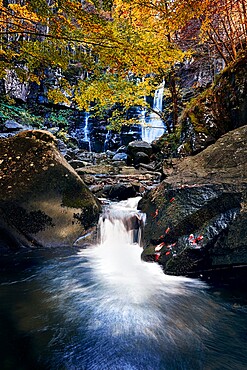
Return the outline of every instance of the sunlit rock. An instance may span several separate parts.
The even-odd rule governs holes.
[[[7,244],[10,248],[22,245],[27,246],[53,246],[72,245],[74,241],[84,234],[97,220],[100,207],[99,203],[86,186],[82,180],[59,152],[57,148],[56,138],[47,131],[37,130],[24,131],[17,135],[8,139],[2,139],[0,143],[0,175],[1,179],[0,200],[1,229]]]

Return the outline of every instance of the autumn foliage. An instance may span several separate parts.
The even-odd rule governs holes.
[[[85,110],[93,109],[100,114],[105,110],[119,105],[123,114],[132,106],[144,106],[150,108],[144,99],[145,95],[151,95],[164,78],[173,86],[174,112],[176,108],[176,87],[174,83],[174,65],[192,57],[194,52],[203,45],[212,58],[220,58],[227,64],[236,59],[238,53],[246,49],[247,27],[247,0],[172,0],[118,0],[110,1],[46,0],[21,1],[0,1],[0,78],[6,78],[10,70],[20,81],[34,81],[38,83],[52,71],[54,79],[48,95],[53,102],[75,106]],[[76,79],[71,78],[71,70],[77,71]]]

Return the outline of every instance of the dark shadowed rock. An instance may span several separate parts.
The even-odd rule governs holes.
[[[144,141],[139,141],[138,140],[130,142],[127,148],[127,153],[132,157],[134,157],[137,152],[142,152],[148,155],[149,157],[152,153],[152,148],[151,144],[148,143]]]
[[[81,160],[70,160],[68,163],[75,169],[81,168],[85,167],[85,165],[83,161]]]
[[[134,165],[137,165],[142,163],[144,164],[148,164],[150,162],[150,158],[149,157],[146,153],[142,152],[137,152],[134,157]]]
[[[115,161],[126,161],[128,157],[126,153],[122,152],[123,153],[118,153],[113,156],[112,160]]]
[[[137,192],[135,188],[132,184],[128,183],[120,183],[112,186],[109,192],[109,197],[110,199],[125,200],[131,197],[133,197],[137,195]]]
[[[40,130],[24,131],[12,138],[0,140],[0,175],[1,179],[0,192],[0,225],[2,238],[9,248],[16,248],[21,245],[28,246],[70,246],[92,226],[97,221],[100,205],[75,171],[66,161],[57,149],[57,143],[55,137],[48,132]]]
[[[222,271],[223,277],[232,269],[247,265],[247,238],[246,234],[247,220],[247,125],[223,135],[217,142],[198,154],[173,163],[170,169],[169,176],[157,187],[153,190],[141,201],[140,206],[143,211],[148,212],[146,225],[144,234],[146,247],[143,254],[144,259],[157,259],[164,267],[165,272],[169,274],[195,276],[210,276],[217,271]]]
[[[142,162],[145,163],[149,163],[150,161],[150,157],[153,153],[151,144],[148,143],[144,141],[140,141],[136,140],[129,143],[127,150],[128,158],[127,163],[137,165]]]
[[[181,145],[179,149],[180,154],[185,155],[197,153],[201,151],[214,142],[222,135],[229,131],[245,125],[247,121],[247,54],[245,54],[234,63],[224,70],[218,77],[213,86],[206,90],[196,98],[192,100],[185,110],[180,118],[181,132]]]

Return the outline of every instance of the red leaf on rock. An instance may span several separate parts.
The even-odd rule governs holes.
[[[155,256],[154,257],[155,261],[158,261],[160,257],[160,253],[155,253]]]

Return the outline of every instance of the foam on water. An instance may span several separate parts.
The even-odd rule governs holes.
[[[191,302],[191,297],[195,292],[206,287],[202,282],[181,277],[166,276],[158,264],[143,262],[140,257],[142,249],[138,243],[133,241],[133,230],[125,222],[136,215],[143,223],[146,217],[136,210],[137,199],[126,202],[121,202],[116,205],[112,205],[102,216],[99,225],[100,243],[91,248],[81,250],[76,258],[76,263],[80,257],[81,261],[77,267],[77,277],[72,278],[64,275],[62,280],[56,282],[56,286],[60,285],[60,295],[55,297],[62,305],[61,309],[65,311],[64,304],[67,300],[72,303],[67,311],[66,318],[67,322],[74,322],[79,319],[83,324],[83,329],[91,344],[87,343],[88,352],[83,352],[79,342],[74,357],[90,364],[88,369],[124,369],[157,369],[161,360],[156,348],[164,354],[172,342],[176,352],[181,343],[186,347],[189,340],[200,344],[201,326],[198,326],[198,315],[190,315],[190,320],[178,311],[177,304],[184,305],[187,310]],[[205,311],[204,319],[209,321],[208,315]],[[197,297],[194,301],[203,299],[203,295]],[[177,362],[175,357],[167,361]],[[197,312],[203,314],[197,307]],[[79,269],[81,265],[81,277]]]
[[[202,282],[181,277],[166,276],[158,264],[142,262],[141,257],[142,248],[139,243],[145,215],[138,212],[136,206],[139,199],[133,199],[111,205],[106,209],[99,222],[99,241],[97,245],[76,251],[50,251],[43,248],[44,258],[40,260],[40,251],[27,252],[24,268],[17,271],[1,280],[1,311],[5,313],[4,321],[0,318],[3,354],[0,359],[5,363],[13,363],[13,370],[19,367],[20,358],[26,370],[40,369],[45,370],[189,370],[243,369],[246,363],[246,341],[242,331],[246,324],[246,315],[240,313],[236,316],[232,311],[217,304],[216,299],[208,294],[206,285]],[[27,261],[30,257],[36,261],[34,267]],[[21,345],[21,351],[16,351]]]

